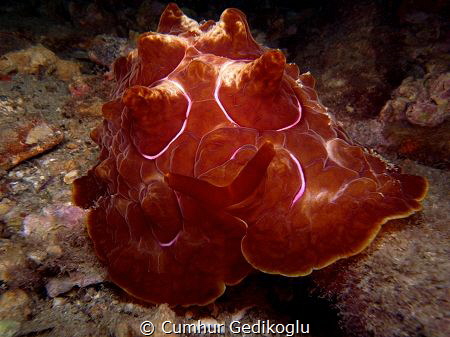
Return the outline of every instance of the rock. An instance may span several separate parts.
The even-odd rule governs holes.
[[[72,61],[59,59],[52,51],[39,44],[22,50],[5,54],[0,60],[0,74],[5,75],[13,71],[16,71],[23,74],[39,74],[44,70],[47,75],[55,71],[58,78],[65,81],[68,81],[75,77],[80,75],[80,65],[77,63]]]
[[[103,269],[100,269],[88,241],[88,237],[83,223],[86,212],[78,207],[67,205],[56,205],[46,207],[39,213],[33,213],[26,216],[23,221],[23,227],[21,233],[29,245],[34,248],[28,256],[33,259],[36,263],[42,264],[42,270],[48,267],[54,269],[56,265],[61,266],[62,270],[69,272],[69,277],[66,276],[61,278],[55,277],[49,280],[47,284],[47,289],[51,297],[56,296],[69,290],[76,285],[83,287],[89,284],[101,282],[105,277]]]
[[[0,168],[7,170],[15,166],[23,161],[49,150],[63,141],[64,137],[62,132],[50,126],[45,122],[41,120],[26,120],[18,123],[11,124],[7,123],[0,126]]]
[[[382,133],[389,144],[389,151],[398,153],[403,156],[439,167],[450,167],[450,136],[450,102],[450,72],[445,72],[433,72],[425,74],[422,78],[415,79],[411,77],[406,78],[397,89],[393,91],[391,100],[387,101],[380,113],[378,120],[384,125]]]
[[[436,126],[442,123],[446,118],[446,114],[442,113],[439,113],[437,105],[430,102],[418,102],[410,106],[409,106],[405,114],[408,121],[414,124],[418,125],[431,127]]]
[[[29,132],[25,140],[25,143],[29,145],[35,144],[39,142],[43,141],[48,137],[52,136],[53,134],[53,130],[45,123],[41,123],[32,128]]]
[[[47,282],[46,287],[51,298],[68,291],[75,286],[83,287],[87,285],[102,282],[105,278],[105,270],[101,268],[95,256],[83,223],[86,212],[80,208],[70,205],[55,204],[44,208],[41,212],[29,214],[24,218],[21,233],[30,250],[28,257],[39,265],[39,270],[52,270],[51,278],[46,277],[42,282]]]
[[[9,290],[2,294],[0,298],[0,320],[6,320],[23,321],[28,319],[31,314],[30,303],[31,305],[31,300],[27,294],[23,290],[19,289]]]
[[[323,103],[344,127],[351,137],[361,144],[373,147],[375,143],[366,143],[364,138],[359,138],[350,131],[360,128],[353,124],[360,124],[377,119],[377,124],[383,124],[379,136],[381,140],[377,148],[384,155],[407,157],[438,168],[450,167],[450,128],[447,98],[440,99],[435,97],[446,97],[445,75],[450,69],[450,44],[447,21],[441,16],[428,12],[417,12],[416,7],[408,2],[402,2],[405,12],[400,14],[395,3],[369,2],[360,1],[351,5],[330,2],[321,10],[312,11],[311,15],[299,17],[301,27],[289,50],[295,50],[295,61],[302,71],[310,71],[317,80],[317,90]],[[439,88],[439,94],[432,95],[433,87]],[[365,133],[373,140],[369,126]],[[420,17],[420,20],[403,20],[411,17]]]
[[[75,179],[79,176],[79,174],[78,170],[72,170],[65,175],[63,179],[66,184],[72,184]]]
[[[19,73],[32,74],[37,74],[44,68],[48,74],[55,70],[55,65],[58,58],[54,53],[41,45],[37,45],[20,51],[12,52],[5,54],[0,62],[0,73],[5,75],[12,71],[18,71]]]
[[[105,280],[105,275],[98,274],[88,275],[80,273],[64,278],[54,278],[49,280],[46,285],[47,294],[51,297],[55,297],[70,290],[74,287],[77,286],[81,288],[94,284],[100,283]]]
[[[447,112],[450,108],[449,106],[450,92],[450,72],[442,74],[434,81],[430,84],[430,97],[438,106],[445,105]]]
[[[450,115],[450,106],[449,102],[450,96],[450,72],[439,74],[435,74],[431,73],[422,78],[416,80],[411,77],[406,78],[402,83],[393,93],[393,98],[385,104],[380,113],[380,119],[387,122],[407,120],[409,123],[426,127],[435,127],[443,123]]]
[[[82,223],[85,211],[78,207],[67,205],[55,205],[44,208],[42,214],[30,214],[24,218],[22,234],[27,237],[41,243],[45,242],[47,246],[53,240],[58,244],[55,234],[58,233],[62,235],[62,239],[66,235],[82,229]]]

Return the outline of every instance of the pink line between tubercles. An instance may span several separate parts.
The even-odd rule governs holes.
[[[147,159],[148,159],[152,160],[157,158],[162,155],[177,138],[182,134],[186,127],[192,104],[192,101],[182,86],[182,85],[177,82],[173,80],[167,79],[170,82],[176,86],[182,93],[187,100],[188,102],[188,106],[186,112],[186,116],[182,126],[180,130],[174,137],[160,152],[155,155],[151,156],[141,153],[141,155]]]
[[[159,245],[162,247],[169,247],[173,245],[177,240],[179,237],[181,233],[181,231],[179,231],[177,235],[176,235],[174,239],[173,239],[169,242],[167,243],[163,243],[159,242]]]
[[[246,144],[240,147],[234,152],[230,158],[230,160],[234,160],[238,152],[243,149],[247,147],[251,147],[255,149],[256,149],[256,146],[255,146],[251,144]]]
[[[279,129],[275,130],[278,131],[282,131],[287,130],[295,126],[301,119],[302,114],[302,110],[301,105],[297,97],[295,97],[295,98],[297,102],[298,108],[298,112],[299,110],[298,116],[295,122],[294,122],[290,125],[286,127]]]
[[[289,154],[292,159],[296,164],[300,175],[301,182],[301,186],[299,190],[295,196],[291,204],[291,207],[299,200],[304,193],[306,185],[303,171],[301,165],[297,159],[293,154],[289,152]]]
[[[241,126],[237,123],[229,116],[221,102],[218,96],[218,93],[221,85],[222,79],[222,74],[228,66],[236,62],[237,61],[229,61],[222,65],[222,67],[219,73],[214,93],[214,97],[216,102],[219,106],[225,116],[232,124]]]

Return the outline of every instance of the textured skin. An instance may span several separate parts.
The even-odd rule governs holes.
[[[420,209],[420,201],[426,194],[427,184],[424,178],[398,173],[377,157],[352,142],[330,119],[325,108],[319,103],[311,74],[299,75],[297,66],[287,63],[281,51],[268,49],[257,44],[251,36],[244,14],[235,9],[226,9],[218,23],[209,21],[201,25],[183,15],[176,5],[170,4],[162,15],[157,33],[146,33],[139,38],[137,50],[116,61],[114,67],[117,85],[113,101],[104,104],[104,124],[94,130],[92,136],[101,148],[100,163],[74,184],[74,200],[79,206],[91,207],[88,229],[98,255],[107,266],[112,280],[132,295],[149,302],[188,305],[210,303],[224,292],[225,286],[238,283],[254,269],[290,276],[306,275],[339,259],[356,254],[367,246],[387,220],[406,216]]]

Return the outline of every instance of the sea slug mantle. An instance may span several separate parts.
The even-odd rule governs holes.
[[[226,9],[218,22],[208,21],[200,24],[184,15],[176,5],[170,3],[162,14],[157,33],[144,33],[139,37],[137,49],[116,60],[113,67],[117,85],[112,100],[103,106],[104,123],[91,133],[101,150],[98,164],[74,184],[74,202],[90,210],[88,231],[99,257],[107,267],[111,280],[132,295],[149,302],[186,305],[211,303],[224,292],[226,285],[237,284],[254,270],[291,276],[306,275],[335,261],[358,253],[368,245],[386,220],[408,216],[421,208],[420,202],[426,194],[427,182],[421,177],[401,173],[353,142],[329,117],[325,107],[320,104],[314,88],[314,78],[308,73],[300,75],[297,65],[286,63],[283,53],[257,44],[252,37],[244,14],[236,9]]]

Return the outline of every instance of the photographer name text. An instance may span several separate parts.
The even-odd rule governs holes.
[[[233,321],[228,324],[203,322],[199,320],[194,323],[174,323],[170,321],[164,321],[157,327],[150,321],[145,321],[141,323],[140,328],[141,333],[146,336],[151,336],[155,331],[159,331],[165,334],[178,334],[183,335],[187,334],[200,335],[209,335],[207,334],[222,335],[229,334],[240,335],[253,334],[251,335],[265,334],[282,334],[288,337],[301,334],[309,334],[309,324],[300,323],[297,319],[294,323],[285,324],[275,323],[269,320],[259,320],[255,323],[242,323],[239,321]]]

